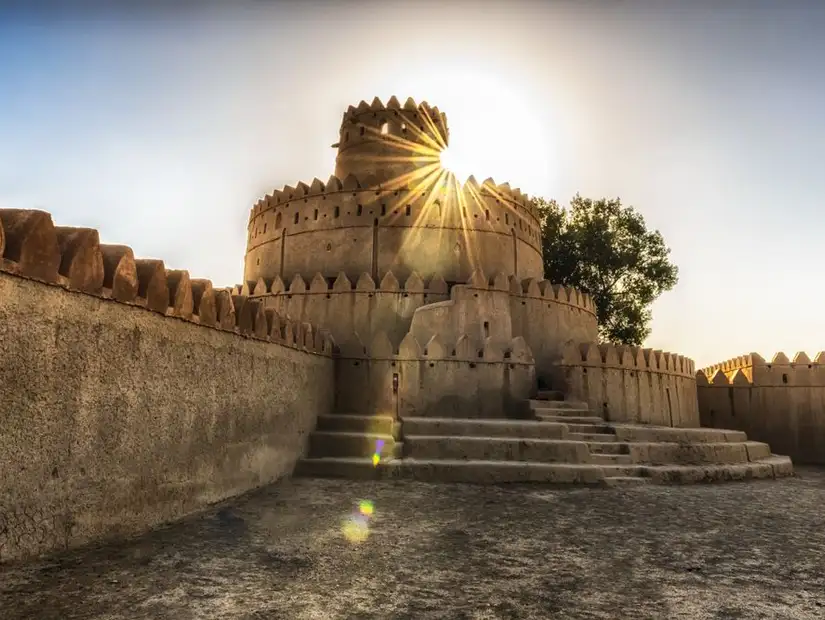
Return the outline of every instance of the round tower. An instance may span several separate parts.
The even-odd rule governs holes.
[[[437,276],[448,283],[465,282],[478,270],[488,278],[498,275],[542,279],[543,272],[540,227],[537,211],[529,199],[507,184],[497,185],[491,178],[479,184],[472,176],[463,186],[440,165],[439,154],[449,140],[446,116],[424,102],[417,104],[409,98],[402,107],[394,96],[385,107],[379,99],[347,109],[341,127],[335,173],[326,183],[318,179],[272,192],[254,206],[249,221],[244,280],[253,284],[261,279],[271,284],[277,277],[287,285],[298,275],[308,282],[319,274],[330,283],[343,272],[352,283],[367,275],[377,284],[389,274],[402,283],[414,273],[424,280]]]
[[[449,138],[446,115],[423,101],[419,106],[409,97],[403,107],[394,95],[385,105],[376,97],[370,105],[362,101],[358,107],[350,106],[344,114],[340,129],[339,140],[333,147],[338,149],[334,175],[341,179],[353,174],[362,184],[373,185],[402,183],[413,176],[423,167],[438,167],[440,152],[448,146]]]

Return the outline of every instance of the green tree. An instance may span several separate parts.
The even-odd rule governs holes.
[[[575,287],[590,294],[596,306],[601,340],[609,342],[640,346],[650,333],[651,303],[664,292],[672,289],[678,281],[678,268],[668,260],[670,251],[659,231],[648,231],[642,215],[631,206],[623,206],[618,198],[594,200],[577,195],[571,201],[569,209],[564,209],[555,200],[535,199],[541,216],[545,275],[551,282]]]

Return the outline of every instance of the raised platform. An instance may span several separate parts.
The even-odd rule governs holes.
[[[391,417],[333,414],[319,417],[318,429],[311,435],[309,455],[297,463],[295,475],[363,479],[411,479],[424,481],[480,483],[484,484],[524,482],[616,486],[653,483],[671,484],[777,478],[794,474],[790,458],[772,454],[767,444],[749,441],[744,432],[699,428],[690,429],[609,423],[591,412],[584,403],[556,400],[530,401],[535,420],[494,419],[406,418],[399,423]],[[382,441],[381,458],[376,466],[371,458],[378,440]]]

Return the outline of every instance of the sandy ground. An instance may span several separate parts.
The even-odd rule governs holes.
[[[75,619],[369,619],[684,618],[825,618],[825,470],[805,469],[796,479],[681,487],[652,486],[623,489],[552,488],[537,486],[434,485],[412,482],[365,482],[299,479],[285,481],[226,505],[131,541],[67,552],[43,561],[0,567],[0,618]],[[351,543],[341,530],[361,499],[374,502],[367,540]]]

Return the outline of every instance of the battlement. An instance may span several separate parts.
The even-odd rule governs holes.
[[[699,427],[699,419],[693,361],[680,355],[651,349],[619,345],[582,343],[569,345],[564,349],[559,367],[569,397],[586,401],[594,411],[599,410],[608,421],[642,423],[678,427]]]
[[[421,342],[411,334],[407,334],[398,344],[393,343],[386,332],[378,331],[368,344],[363,344],[358,337],[339,347],[338,359],[365,360],[464,362],[472,364],[506,363],[526,365],[534,364],[532,353],[522,337],[513,338],[508,345],[503,345],[488,339],[482,341],[464,333],[454,342],[443,342],[436,334],[425,342]]]
[[[818,352],[812,360],[805,352],[797,352],[791,360],[784,352],[778,352],[768,361],[758,353],[752,352],[700,369],[696,374],[697,385],[707,386],[748,385],[759,386],[811,386],[812,382],[825,386],[825,352]]]
[[[216,329],[233,332],[248,338],[270,341],[316,354],[331,355],[334,344],[329,334],[318,330],[308,323],[297,324],[264,307],[261,302],[244,295],[234,294],[228,289],[215,289],[209,279],[191,279],[188,271],[166,269],[163,261],[154,259],[136,259],[131,248],[121,245],[100,244],[98,231],[89,228],[55,227],[50,214],[37,210],[0,209],[0,271],[119,303],[142,307],[150,311]]]
[[[345,273],[340,272],[335,280],[331,280],[318,273],[308,281],[298,274],[286,283],[279,277],[268,279],[261,278],[233,287],[233,294],[255,297],[270,295],[281,295],[289,298],[293,295],[323,295],[328,299],[333,295],[355,292],[369,294],[375,293],[416,294],[433,295],[441,297],[454,296],[462,290],[483,290],[508,292],[513,297],[544,300],[574,307],[595,316],[596,308],[591,296],[574,288],[532,278],[521,279],[500,273],[488,279],[481,270],[475,270],[466,284],[455,284],[451,288],[441,275],[437,274],[425,280],[414,271],[402,284],[392,270],[388,271],[377,284],[370,274],[364,273],[353,283]]]
[[[531,199],[518,188],[512,189],[508,183],[497,184],[491,177],[480,183],[471,175],[463,184],[443,176],[426,180],[426,184],[412,182],[406,179],[394,179],[372,186],[366,181],[359,180],[353,173],[341,179],[332,174],[325,184],[316,177],[309,185],[299,181],[294,188],[288,185],[273,191],[257,201],[250,212],[250,228],[255,218],[265,212],[280,208],[284,210],[290,205],[298,208],[309,203],[312,198],[324,200],[335,194],[351,194],[356,197],[360,194],[366,200],[360,201],[368,204],[380,202],[391,195],[400,196],[407,202],[428,198],[428,202],[452,200],[458,204],[468,206],[481,201],[481,196],[488,196],[498,203],[509,205],[514,213],[534,220],[533,225],[539,225],[539,215]]]
[[[693,378],[695,371],[693,361],[681,355],[652,349],[644,349],[637,347],[620,345],[583,343],[576,345],[570,345],[565,349],[562,360],[562,366],[575,366],[638,370]]]
[[[345,146],[359,139],[391,139],[396,138],[423,143],[437,152],[447,146],[449,141],[449,133],[446,114],[440,112],[438,108],[430,105],[425,101],[418,103],[410,96],[403,105],[396,96],[392,96],[385,104],[376,96],[370,104],[363,100],[356,106],[349,106],[343,116],[341,127],[341,140],[337,146]],[[361,131],[360,127],[365,127],[370,130]]]

